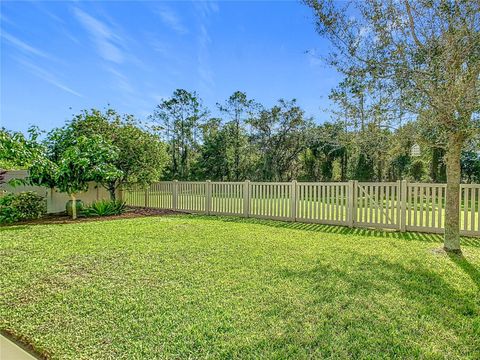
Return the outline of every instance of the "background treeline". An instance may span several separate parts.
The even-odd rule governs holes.
[[[307,117],[296,101],[279,100],[271,109],[263,106],[240,91],[234,93],[214,110],[218,116],[211,117],[212,111],[203,106],[197,93],[179,89],[157,106],[151,118],[154,130],[167,145],[168,159],[163,179],[239,181],[248,179],[254,181],[289,181],[293,179],[305,181],[344,181],[352,179],[363,181],[395,181],[401,179],[434,182],[446,182],[446,175],[443,148],[434,146],[418,129],[416,121],[402,118],[397,108],[394,112],[383,107],[385,102],[377,89],[364,89],[352,95],[349,83],[343,81],[330,97],[336,104],[332,119],[328,122]],[[465,182],[480,182],[480,164],[479,141],[476,137],[462,153],[462,177]]]
[[[89,173],[82,167],[80,173],[85,174],[85,181],[94,178],[113,195],[120,186],[140,185],[145,186],[155,181],[164,180],[261,181],[345,181],[349,180],[370,181],[394,181],[403,179],[426,182],[446,182],[445,149],[435,143],[434,133],[424,133],[417,118],[406,118],[398,108],[387,108],[382,89],[370,86],[356,87],[355,82],[343,81],[329,96],[335,105],[330,122],[308,117],[295,100],[280,100],[272,107],[266,107],[238,91],[212,109],[207,109],[196,93],[177,88],[171,96],[157,105],[147,122],[141,123],[130,115],[120,115],[114,109],[81,111],[62,127],[54,129],[44,136],[38,129],[32,128],[27,136],[2,129],[0,133],[0,169],[24,168],[39,174],[40,183],[58,187],[60,183],[69,186],[79,175],[72,168],[88,160],[92,165]],[[472,138],[461,153],[462,182],[480,182],[480,163],[479,136]],[[73,157],[74,153],[81,155],[81,161]],[[67,176],[59,175],[62,168]],[[92,154],[100,158],[91,159]]]

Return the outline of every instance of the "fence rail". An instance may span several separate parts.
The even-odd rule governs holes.
[[[199,213],[272,219],[360,227],[391,229],[402,231],[414,231],[440,233],[444,231],[446,184],[409,183],[405,181],[376,183],[359,182],[355,181],[330,183],[282,182],[273,183],[265,182],[190,182],[168,181],[156,183],[147,188],[135,188],[124,191],[123,197],[128,205],[168,209]],[[462,184],[460,188],[460,230],[463,235],[480,236],[480,184]]]

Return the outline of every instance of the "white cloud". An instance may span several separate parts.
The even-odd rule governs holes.
[[[164,24],[179,34],[184,34],[188,33],[188,30],[181,20],[170,8],[163,6],[156,11],[159,16]]]
[[[26,53],[33,55],[50,59],[53,59],[53,57],[47,53],[34,47],[19,39],[11,35],[4,31],[2,31],[1,36],[3,38],[18,49]]]
[[[100,56],[109,61],[117,63],[122,63],[124,60],[124,55],[121,49],[122,45],[122,39],[111,30],[109,26],[83,11],[78,8],[74,8],[74,13],[77,18],[84,27],[89,33],[96,46]]]
[[[79,97],[83,97],[83,95],[72,89],[63,83],[53,74],[38,66],[27,61],[18,59],[18,62],[30,70],[31,73],[45,81],[49,83],[62,90]]]

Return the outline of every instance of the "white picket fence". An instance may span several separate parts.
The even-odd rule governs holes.
[[[376,183],[365,183],[356,181],[323,183],[283,182],[189,182],[167,181],[153,184],[148,188],[135,188],[124,191],[123,197],[127,205],[168,209],[197,213],[238,216],[359,227],[390,229],[436,233],[442,233],[444,229],[446,184],[412,183],[404,181]],[[461,230],[462,235],[480,236],[480,184],[462,184],[460,192],[461,204],[460,208]]]

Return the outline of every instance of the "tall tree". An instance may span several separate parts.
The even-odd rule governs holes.
[[[261,157],[260,173],[259,176],[264,180],[283,181],[298,177],[299,159],[300,155],[306,148],[306,131],[310,123],[309,121],[305,119],[303,110],[297,105],[296,100],[288,101],[282,99],[274,106],[270,109],[261,111],[258,117],[248,120],[253,132],[252,139],[260,151]]]
[[[192,166],[196,160],[199,144],[200,126],[208,114],[208,112],[203,106],[198,96],[195,92],[189,92],[183,89],[176,89],[170,99],[163,100],[155,109],[152,119],[160,124],[162,133],[165,137],[169,145],[169,149],[171,160],[169,175],[172,179],[186,180],[190,178],[192,171]]]
[[[229,180],[230,168],[230,164],[232,163],[228,149],[226,145],[230,143],[229,134],[222,125],[222,120],[218,118],[211,118],[202,126],[203,140],[200,150],[200,156],[196,168],[196,172],[199,178],[220,181]]]
[[[236,91],[226,100],[224,104],[217,104],[221,112],[227,116],[230,124],[228,127],[230,130],[232,142],[233,158],[233,162],[231,169],[233,176],[232,180],[238,181],[244,177],[246,164],[245,163],[248,156],[248,144],[246,140],[246,135],[244,125],[248,120],[254,116],[254,112],[258,109],[258,105],[252,100],[247,98],[246,92]]]
[[[330,59],[332,65],[345,72],[353,66],[355,71],[361,71],[396,87],[397,91],[389,94],[389,101],[401,101],[411,114],[421,114],[428,111],[430,116],[419,117],[423,128],[434,129],[438,132],[438,142],[445,150],[447,181],[444,250],[460,253],[459,216],[460,161],[462,149],[468,140],[478,131],[479,125],[478,111],[480,106],[479,91],[480,59],[480,2],[468,0],[421,0],[414,2],[407,0],[366,0],[362,2],[336,3],[330,0],[303,0],[314,12],[318,33],[329,38],[335,49]]]

